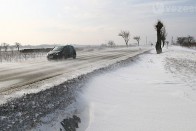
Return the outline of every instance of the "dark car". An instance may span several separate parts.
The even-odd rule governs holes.
[[[54,48],[54,49],[49,52],[48,51],[47,58],[48,60],[57,59],[62,59],[71,58],[75,59],[76,57],[76,51],[74,47],[70,45],[65,45],[67,46],[58,46]]]

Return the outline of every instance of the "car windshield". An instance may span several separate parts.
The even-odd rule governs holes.
[[[59,46],[57,47],[56,47],[52,50],[55,51],[60,51],[65,47],[63,46]]]

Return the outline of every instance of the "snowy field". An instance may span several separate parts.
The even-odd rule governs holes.
[[[179,47],[172,47],[169,49],[164,49],[163,53],[159,55],[156,54],[155,50],[140,56],[128,65],[116,70],[106,72],[90,79],[84,88],[80,91],[76,102],[59,115],[55,114],[56,119],[49,123],[39,126],[34,130],[45,130],[49,131],[63,129],[59,122],[74,110],[72,108],[78,108],[77,114],[81,119],[81,123],[76,131],[192,131],[196,130],[196,55],[196,51]],[[54,118],[54,113],[44,118],[47,120]]]

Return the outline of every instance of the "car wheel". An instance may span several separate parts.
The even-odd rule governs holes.
[[[73,55],[73,59],[76,59],[76,55]]]

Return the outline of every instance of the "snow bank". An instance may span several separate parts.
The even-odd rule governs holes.
[[[191,131],[196,130],[196,98],[196,94],[195,90],[196,84],[196,73],[192,71],[187,71],[193,68],[196,69],[196,58],[195,60],[196,51],[184,49],[177,47],[172,47],[172,48],[163,52],[162,54],[158,55],[153,50],[151,53],[142,55],[136,62],[127,67],[122,68],[112,72],[108,72],[93,78],[87,85],[82,94],[83,99],[88,103],[88,108],[81,113],[81,117],[82,123],[78,131],[121,131],[119,130],[128,131],[132,130],[135,131],[174,131]],[[177,60],[181,59],[181,64],[169,61],[167,60],[172,58]],[[186,68],[186,72],[177,73],[182,68]],[[195,62],[193,63],[186,63],[185,58]],[[165,67],[177,68],[172,72]],[[188,77],[189,81],[183,81],[184,77]],[[189,65],[189,66],[180,65],[183,63]]]

